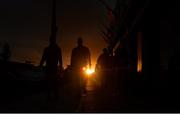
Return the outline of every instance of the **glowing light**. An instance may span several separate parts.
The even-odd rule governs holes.
[[[88,75],[92,75],[94,72],[94,70],[92,69],[86,69],[86,74]]]
[[[83,67],[82,70],[85,71],[86,69],[86,67]]]
[[[94,69],[86,68],[88,67],[83,67],[82,70],[85,74],[85,76],[90,77],[93,75],[94,71]]]
[[[138,72],[142,72],[142,61],[140,60],[138,60],[137,69]]]
[[[140,30],[137,34],[137,72],[142,72],[142,34]]]

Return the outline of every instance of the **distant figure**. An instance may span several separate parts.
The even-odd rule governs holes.
[[[110,84],[110,80],[112,80],[108,78],[110,78],[111,70],[112,69],[111,66],[112,66],[111,63],[111,58],[107,49],[105,47],[103,50],[103,53],[98,57],[96,67],[96,73],[98,73],[99,80],[101,80],[98,82],[101,82],[101,86],[104,88],[108,87],[106,86]]]
[[[3,60],[4,61],[8,61],[10,58],[11,54],[10,47],[8,43],[5,43],[3,46],[2,50],[1,57]]]
[[[56,44],[56,40],[52,38],[50,38],[50,42],[49,46],[45,48],[43,53],[42,58],[40,62],[40,67],[42,67],[44,63],[46,63],[45,68],[46,76],[45,78],[47,82],[48,88],[48,93],[50,99],[51,97],[51,93],[55,98],[58,97],[58,82],[59,76],[57,75],[58,71],[59,70],[57,69],[62,70],[63,66],[62,68],[62,56],[60,47]]]
[[[83,68],[91,67],[91,63],[90,52],[88,48],[84,46],[83,47],[83,42],[82,38],[78,38],[77,42],[78,46],[72,50],[71,59],[71,66],[75,76],[75,78],[78,80],[76,81],[81,83],[78,83],[80,87],[80,92],[86,93],[85,84],[86,86],[86,79],[84,75],[83,74]]]
[[[109,65],[109,60],[110,62],[109,58],[110,59],[108,52],[109,51],[105,48],[104,47],[103,52],[98,58],[96,68],[98,70],[104,70],[108,69]]]

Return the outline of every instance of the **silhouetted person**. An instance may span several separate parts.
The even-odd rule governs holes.
[[[98,57],[96,67],[96,73],[98,73],[98,76],[102,85],[102,86],[105,90],[109,84],[110,86],[111,78],[110,80],[111,76],[111,71],[112,67],[111,62],[111,58],[107,49],[105,47],[103,50],[103,53]]]
[[[10,47],[8,43],[5,43],[2,49],[2,51],[1,56],[4,61],[8,61],[11,55]]]
[[[110,58],[108,52],[108,51],[105,47],[103,50],[103,53],[98,57],[96,69],[99,70],[105,70],[109,68],[109,64],[111,63],[109,63],[110,59],[109,61]]]
[[[55,99],[56,98],[58,97],[58,79],[61,77],[57,75],[58,71],[58,70],[62,70],[62,56],[60,47],[56,44],[56,40],[52,38],[51,37],[49,46],[45,48],[43,53],[42,58],[40,62],[40,67],[42,67],[44,63],[46,63],[45,68],[45,70],[46,74],[45,79],[47,83],[48,89],[48,97],[51,98],[51,93]]]
[[[84,46],[83,47],[83,42],[82,38],[78,38],[77,42],[78,46],[72,50],[71,59],[71,66],[74,73],[75,77],[77,80],[77,82],[81,82],[77,84],[80,86],[80,92],[85,92],[86,94],[85,84],[86,86],[86,79],[84,75],[83,74],[83,69],[84,67],[88,68],[86,67],[91,67],[91,63],[90,52],[88,48]]]

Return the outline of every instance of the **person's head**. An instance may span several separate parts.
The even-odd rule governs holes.
[[[83,45],[83,41],[81,37],[79,37],[77,41],[78,46],[82,46]]]
[[[103,52],[104,54],[108,54],[108,52],[107,48],[103,48]]]

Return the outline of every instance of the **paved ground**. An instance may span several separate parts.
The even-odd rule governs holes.
[[[1,112],[103,112],[115,110],[117,108],[116,103],[119,102],[119,98],[117,99],[115,95],[112,91],[108,91],[104,89],[100,88],[100,87],[95,80],[89,80],[86,87],[88,93],[84,96],[83,94],[80,98],[74,95],[71,88],[69,90],[66,88],[70,88],[71,85],[66,85],[66,86],[62,93],[60,93],[60,96],[58,100],[50,102],[47,102],[46,99],[47,97],[45,92],[43,91],[39,91],[26,93],[25,90],[21,90],[22,95],[18,96],[14,96],[14,98],[11,98],[6,96],[6,101],[4,98],[4,103],[1,103]],[[62,91],[62,90],[63,89],[59,90]]]
[[[132,85],[131,89],[127,89],[126,94],[121,91],[117,92],[111,87],[101,87],[97,81],[97,80],[93,79],[93,78],[88,81],[86,88],[87,89],[87,93],[85,96],[77,97],[72,90],[72,85],[65,85],[64,87],[60,88],[60,95],[58,100],[50,102],[47,102],[46,98],[47,98],[45,91],[40,87],[39,88],[40,84],[33,84],[31,85],[26,83],[20,84],[18,83],[21,87],[21,89],[23,85],[25,89],[19,90],[13,90],[8,94],[2,97],[2,95],[1,94],[0,112],[171,112],[174,110],[168,106],[170,106],[171,105],[164,106],[166,105],[160,105],[167,102],[166,99],[168,98],[158,97],[153,95],[145,94],[147,92],[143,90],[143,88],[139,89],[134,84],[130,84]],[[177,109],[177,106],[172,108]],[[12,82],[10,88],[12,88]],[[13,84],[15,85],[14,86],[18,84]]]

